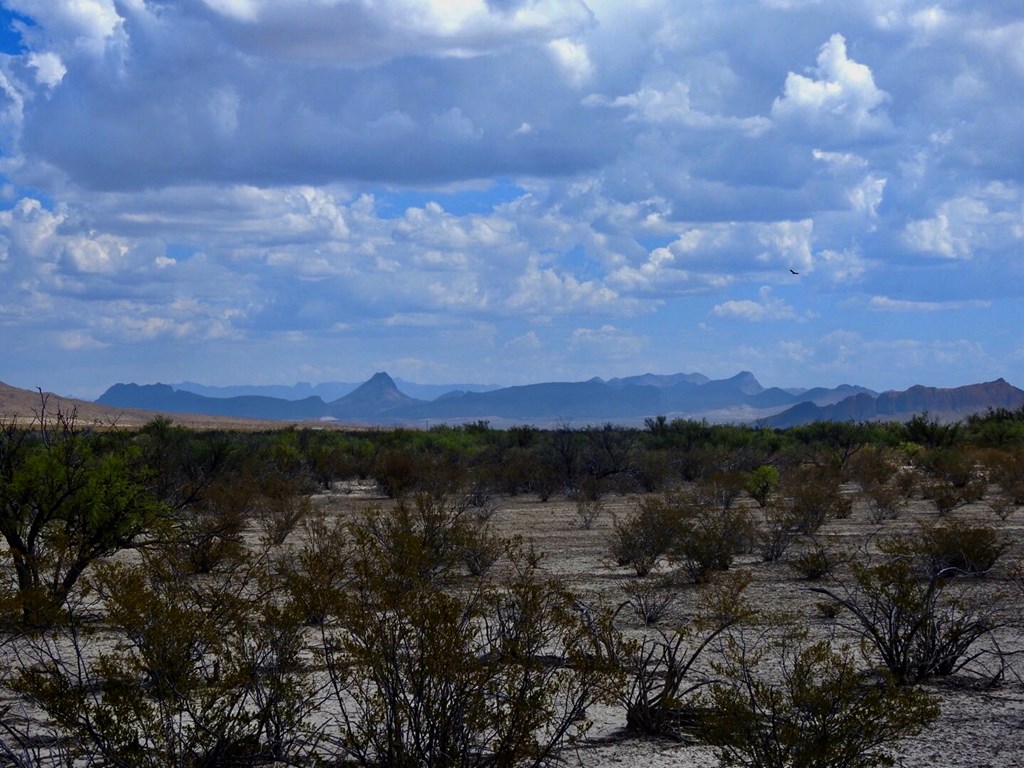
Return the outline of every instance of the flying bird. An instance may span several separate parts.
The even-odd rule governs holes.
[[[799,275],[799,272],[797,272],[791,268],[789,270],[791,274],[795,275]]]

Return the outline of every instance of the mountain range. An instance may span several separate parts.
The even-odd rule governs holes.
[[[256,394],[213,397],[166,384],[115,384],[95,402],[106,406],[149,410],[173,414],[206,414],[224,417],[300,421],[339,421],[356,424],[405,425],[486,420],[496,427],[527,423],[542,427],[558,423],[598,423],[641,424],[645,418],[661,415],[671,418],[705,419],[712,422],[744,422],[770,427],[787,427],[819,420],[849,420],[904,419],[926,410],[933,417],[949,421],[990,408],[1024,406],[1024,392],[1003,380],[949,389],[917,386],[902,392],[877,393],[864,387],[845,385],[833,388],[794,389],[764,388],[752,373],[744,371],[728,379],[712,380],[700,373],[650,374],[605,380],[596,378],[580,382],[552,382],[499,388],[477,387],[472,390],[437,386],[440,395],[432,399],[416,398],[402,391],[387,373],[380,372],[340,397],[327,402],[318,394],[292,399]]]

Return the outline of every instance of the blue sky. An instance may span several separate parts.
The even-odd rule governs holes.
[[[597,0],[0,0],[0,381],[93,398],[114,382],[284,383],[363,380],[379,369],[412,381],[515,384],[682,371],[724,377],[749,369],[766,385],[953,386],[998,378],[1024,387],[1024,13],[1019,0],[753,0],[676,2]]]

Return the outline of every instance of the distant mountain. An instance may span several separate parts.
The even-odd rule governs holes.
[[[314,396],[319,397],[326,402],[332,402],[345,396],[357,389],[361,384],[357,382],[330,382],[315,384],[302,382],[292,385],[254,385],[212,386],[188,381],[170,385],[173,389],[215,398],[226,398],[244,396],[261,396],[292,400],[301,400]],[[469,391],[480,392],[498,390],[500,385],[470,384],[463,383],[449,384],[420,384],[397,378],[393,382],[403,393],[415,399],[430,400],[454,391]]]
[[[102,405],[152,410],[166,413],[199,414],[273,420],[299,420],[320,418],[328,415],[327,406],[321,398],[315,396],[296,401],[262,396],[241,396],[225,398],[213,398],[175,389],[165,384],[142,385],[130,384],[116,384],[108,389],[96,402]]]
[[[614,378],[607,381],[610,386],[627,386],[631,385],[642,386],[651,386],[661,388],[670,387],[682,383],[697,385],[706,384],[709,380],[708,376],[698,373],[681,373],[669,375],[659,375],[648,373],[642,375],[623,378]]]
[[[1024,405],[1024,392],[1000,378],[995,381],[953,388],[937,388],[917,385],[903,391],[889,391],[876,395],[866,392],[861,392],[830,404],[801,403],[777,414],[758,420],[759,425],[780,428],[786,428],[819,421],[845,421],[904,420],[924,412],[939,420],[955,421],[974,413],[982,412],[990,408],[1017,408]]]
[[[327,405],[328,414],[333,418],[351,420],[372,420],[391,411],[413,408],[423,402],[410,397],[402,393],[388,374],[383,372],[377,372],[369,380],[347,395]]]
[[[751,421],[804,402],[825,406],[852,392],[869,391],[847,386],[835,389],[791,390],[764,388],[752,373],[744,371],[728,379],[712,380],[700,373],[648,374],[605,381],[599,378],[581,382],[551,382],[478,391],[448,390],[431,400],[408,396],[388,374],[381,372],[344,395],[328,402],[316,394],[296,401],[258,395],[211,397],[162,384],[149,385],[119,384],[110,388],[98,401],[104,405],[147,409],[170,413],[193,413],[264,419],[312,420],[330,419],[383,425],[437,421],[456,423],[480,419],[493,420],[496,424],[530,423],[543,426],[563,421],[638,423],[651,416],[706,418],[712,421]],[[298,391],[310,391],[305,384]]]

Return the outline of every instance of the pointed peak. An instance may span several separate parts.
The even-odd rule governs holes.
[[[371,385],[393,387],[397,388],[397,387],[393,379],[385,372],[377,372],[363,385]]]
[[[727,380],[732,385],[736,387],[741,391],[747,394],[757,394],[765,390],[763,387],[754,375],[754,374],[748,371],[742,371]]]

